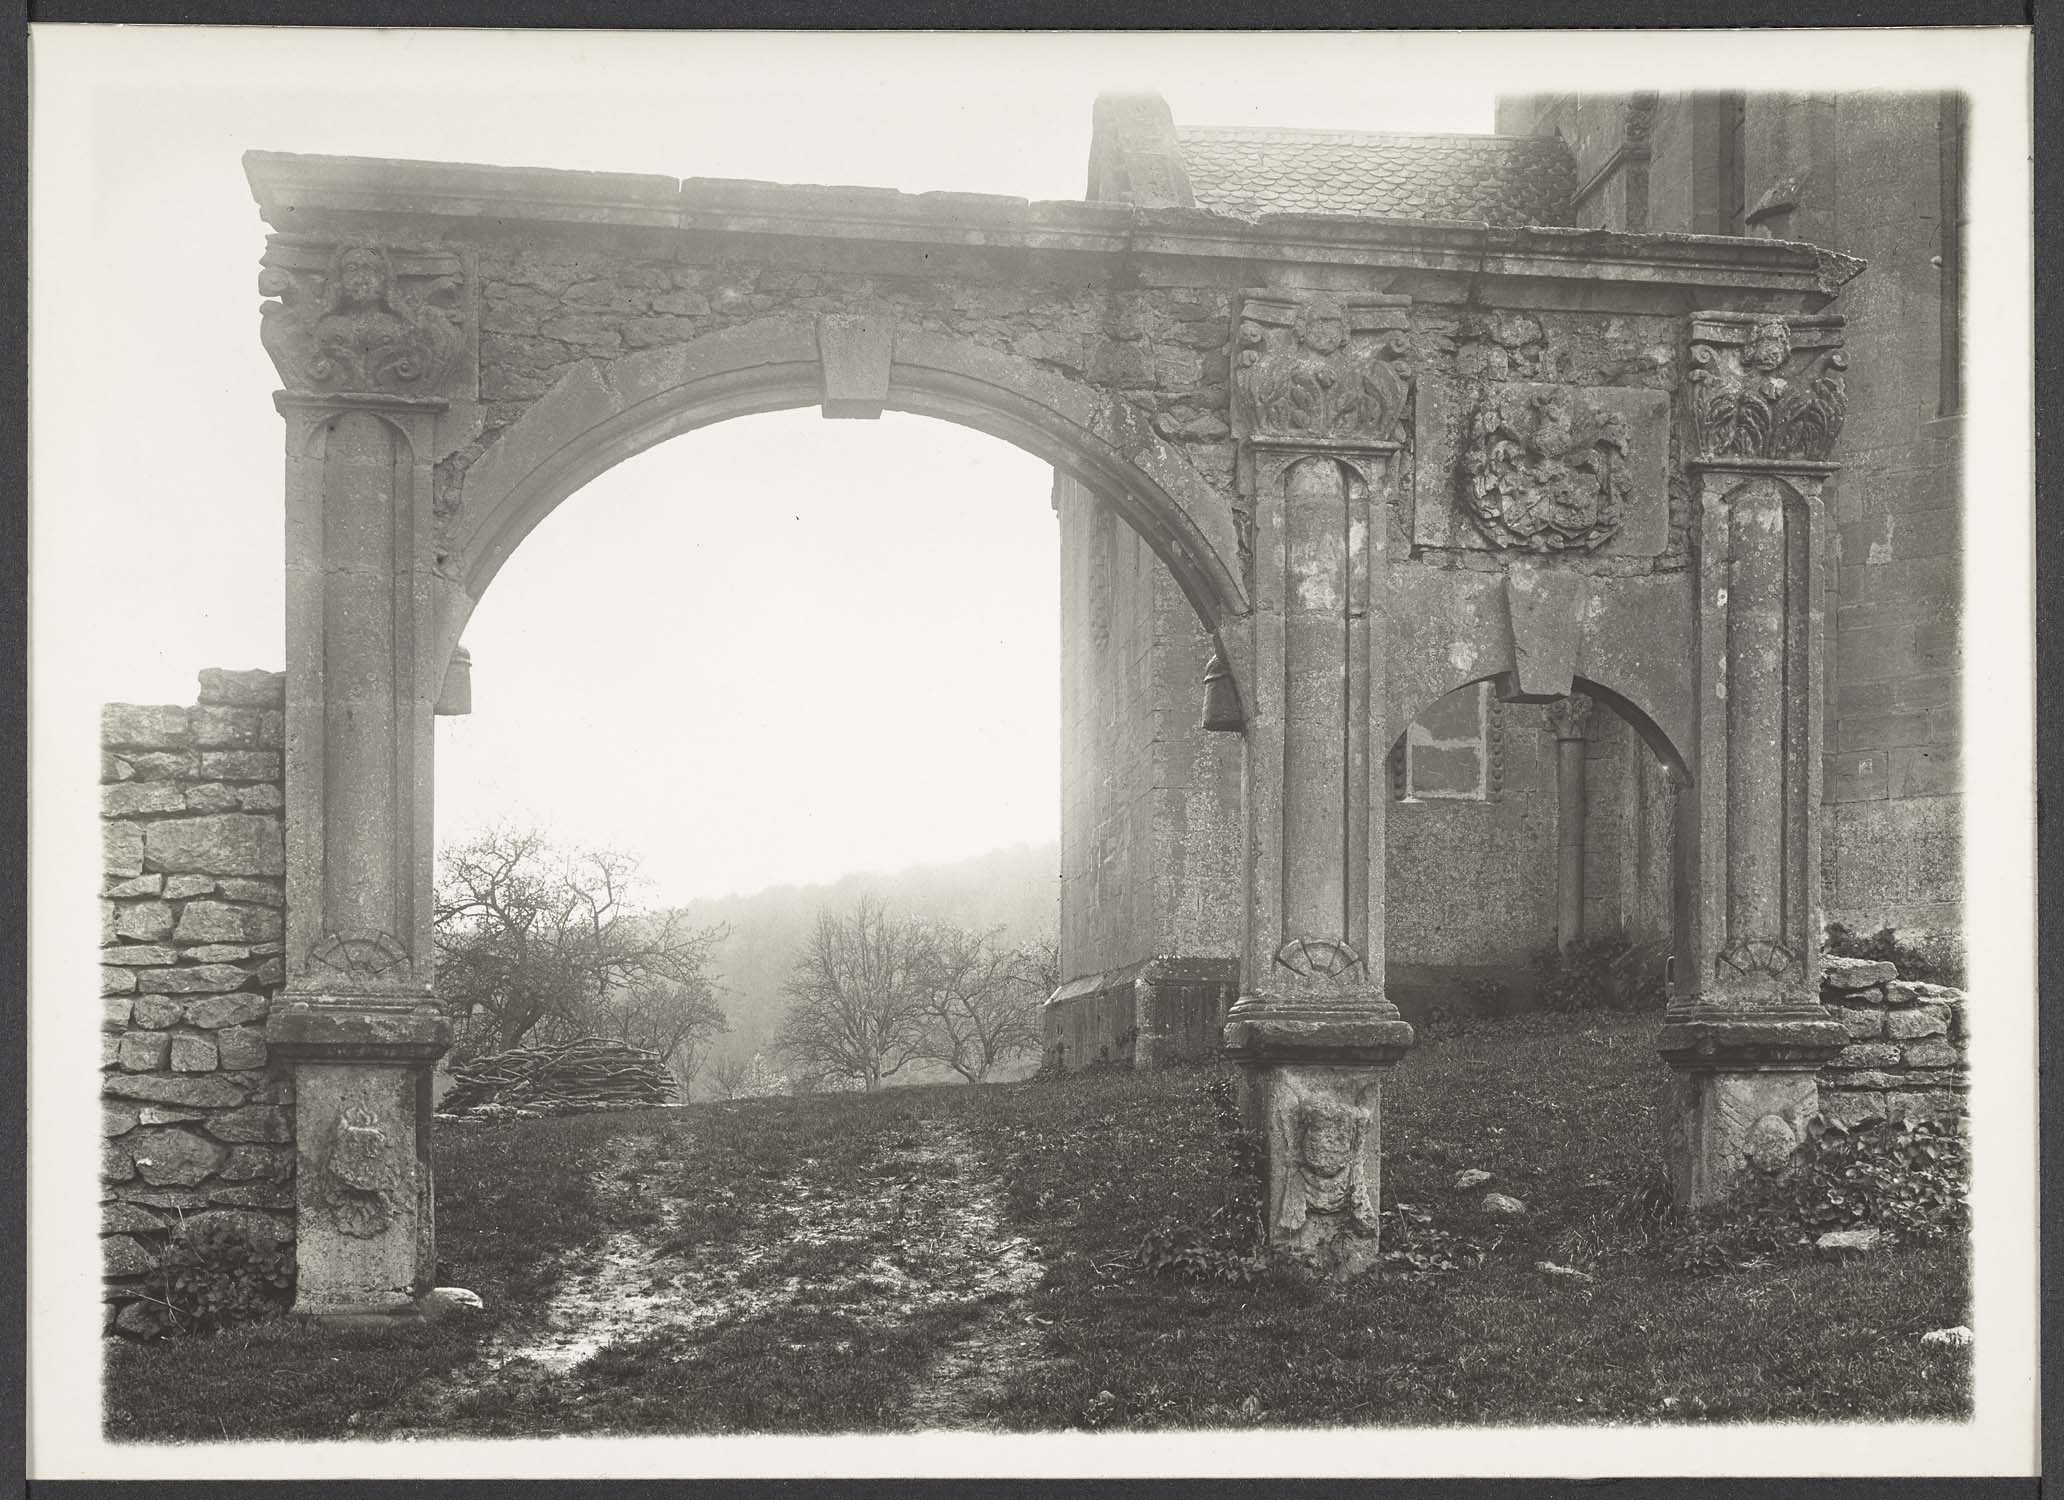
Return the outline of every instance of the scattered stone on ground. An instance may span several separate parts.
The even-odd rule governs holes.
[[[1559,1277],[1589,1281],[1596,1280],[1592,1275],[1570,1266],[1561,1265],[1544,1259],[1535,1263],[1535,1269],[1544,1273]]]
[[[424,1315],[434,1321],[456,1316],[462,1316],[484,1310],[484,1303],[477,1293],[465,1288],[439,1286],[417,1298],[417,1306]]]
[[[1480,1204],[1483,1212],[1498,1217],[1515,1218],[1525,1215],[1528,1211],[1525,1202],[1515,1197],[1495,1191],[1486,1194]]]
[[[1929,1331],[1921,1335],[1920,1342],[1924,1345],[1966,1348],[1973,1342],[1973,1332],[1968,1326],[1957,1325]]]
[[[1468,1190],[1482,1186],[1491,1181],[1493,1174],[1483,1169],[1469,1168],[1458,1173],[1454,1181],[1454,1187],[1458,1190]]]
[[[1832,1255],[1863,1254],[1879,1249],[1882,1239],[1882,1231],[1873,1227],[1826,1232],[1816,1240],[1816,1249]]]

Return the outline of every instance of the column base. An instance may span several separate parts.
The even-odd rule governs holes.
[[[1248,1124],[1261,1135],[1265,1150],[1264,1218],[1269,1254],[1304,1265],[1327,1280],[1346,1280],[1373,1269],[1380,1260],[1381,1102],[1383,1077],[1413,1044],[1413,1030],[1386,1001],[1369,1007],[1309,1008],[1277,1007],[1258,997],[1246,997],[1232,1011],[1224,1031],[1227,1052],[1245,1070]]]
[[[267,1021],[268,1043],[295,1071],[297,1314],[328,1322],[388,1322],[419,1317],[415,1299],[434,1284],[434,1194],[428,1140],[431,1069],[450,1041],[449,1024],[431,1009],[297,1002],[292,998]]]
[[[1800,1004],[1777,1011],[1743,1013],[1713,1006],[1687,1007],[1666,1016],[1657,1047],[1674,1071],[1665,1158],[1675,1204],[1693,1210],[1721,1203],[1740,1187],[1751,1171],[1778,1169],[1806,1139],[1806,1124],[1819,1112],[1818,1067],[1847,1042],[1845,1029],[1816,1004]]]

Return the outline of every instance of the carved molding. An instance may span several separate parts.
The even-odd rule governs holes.
[[[1233,391],[1234,431],[1250,441],[1323,448],[1382,448],[1400,444],[1413,386],[1406,298],[1377,294],[1251,292],[1243,298],[1236,329]]]
[[[1741,460],[1822,464],[1830,461],[1847,412],[1841,317],[1792,318],[1748,314],[1702,313],[1692,319],[1689,369],[1684,387],[1695,460]]]
[[[444,392],[462,367],[466,340],[465,281],[462,260],[454,252],[394,249],[361,239],[326,245],[275,237],[265,255],[258,288],[268,299],[261,307],[261,339],[286,388],[297,391],[433,394]]]
[[[1301,976],[1335,977],[1364,967],[1364,960],[1355,947],[1344,939],[1305,936],[1286,940],[1274,955],[1274,962]]]
[[[1585,399],[1581,391],[1537,386],[1488,390],[1479,401],[1470,424],[1463,466],[1463,499],[1475,521],[1493,544],[1536,551],[1593,551],[1618,531],[1631,487],[1628,424],[1622,412]]]
[[[411,971],[411,961],[405,946],[392,935],[384,932],[349,934],[333,933],[327,935],[310,950],[308,963],[314,968],[362,979],[407,978]]]

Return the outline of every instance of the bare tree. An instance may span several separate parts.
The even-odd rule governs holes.
[[[713,1062],[708,1071],[708,1087],[712,1097],[726,1100],[752,1098],[785,1093],[789,1081],[768,1065],[762,1054],[755,1052],[749,1056],[736,1055]]]
[[[946,1064],[970,1084],[984,1083],[998,1063],[1039,1046],[1042,991],[1035,996],[1025,977],[1027,958],[1023,952],[1004,949],[997,931],[978,932],[938,923],[926,925],[922,970],[925,1037],[923,1056]]]
[[[855,1084],[871,1092],[924,1052],[926,1029],[922,1010],[929,939],[924,925],[888,914],[876,898],[863,897],[848,916],[822,911],[785,991],[791,1001],[778,1034],[778,1046],[793,1065],[794,1076]]]
[[[674,913],[639,913],[634,904],[636,861],[617,850],[559,850],[541,831],[500,826],[443,851],[436,906],[439,991],[473,1047],[513,1047],[535,1031],[547,1036],[605,1032],[670,1055],[713,1033],[722,1016],[707,965],[720,929],[691,929]]]

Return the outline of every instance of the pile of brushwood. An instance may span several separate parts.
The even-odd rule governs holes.
[[[466,1118],[531,1117],[670,1104],[678,1098],[676,1080],[655,1052],[604,1037],[587,1037],[567,1042],[517,1048],[479,1055],[451,1066],[452,1086],[441,1102],[440,1113]]]

